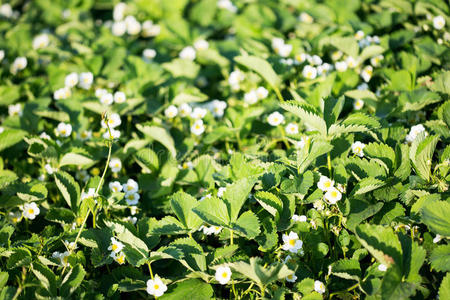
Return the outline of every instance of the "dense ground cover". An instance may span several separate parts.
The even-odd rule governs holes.
[[[442,0],[301,0],[260,1],[200,0],[137,0],[121,3],[103,0],[13,0],[0,5],[0,299],[233,299],[405,299],[450,298],[450,207],[449,188],[450,148],[450,60],[449,5]]]

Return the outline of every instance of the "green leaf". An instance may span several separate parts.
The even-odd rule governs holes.
[[[0,272],[0,290],[3,289],[3,288],[7,283],[9,276],[8,272]]]
[[[184,266],[193,271],[206,271],[206,260],[205,255],[202,248],[194,239],[190,238],[180,238],[171,243],[168,247],[174,247],[182,251],[183,255],[183,259],[179,261],[184,265]]]
[[[71,268],[61,283],[61,287],[60,290],[61,296],[65,297],[69,297],[80,285],[84,279],[86,272],[82,266],[81,264],[77,264],[74,268]]]
[[[358,45],[355,38],[353,37],[330,37],[328,42],[339,50],[350,56],[351,56],[356,59],[358,55],[359,46]]]
[[[162,296],[158,299],[165,300],[191,299],[213,299],[213,289],[211,285],[197,279],[189,279],[173,284],[171,284],[167,292]]]
[[[51,294],[49,295],[56,296],[57,294],[57,283],[56,276],[52,271],[51,269],[44,265],[36,262],[32,264],[32,271],[39,281],[39,283]]]
[[[176,95],[172,101],[172,104],[175,105],[179,105],[185,103],[203,102],[207,100],[208,99],[207,95],[203,94],[199,92],[198,94],[193,94],[181,93]]]
[[[281,82],[280,78],[278,76],[274,71],[271,65],[265,60],[261,58],[254,56],[240,56],[233,58],[236,62],[257,73],[267,81],[273,88],[277,88]]]
[[[159,142],[167,148],[171,154],[174,159],[176,156],[176,151],[173,138],[167,130],[161,127],[153,126],[149,126],[138,124],[136,125],[137,129],[142,132],[147,136]]]
[[[391,172],[395,168],[396,162],[396,156],[394,150],[386,144],[380,143],[370,143],[365,146],[363,151],[366,156],[377,160],[382,162]]]
[[[319,131],[320,135],[327,136],[327,125],[324,119],[320,115],[313,107],[308,105],[304,103],[299,103],[295,101],[287,101],[280,104],[282,108],[294,114],[310,128]]]
[[[4,188],[5,187],[18,179],[18,177],[13,171],[7,170],[0,170],[0,189]]]
[[[347,220],[346,225],[347,228],[352,231],[355,231],[356,226],[365,220],[374,215],[383,207],[383,203],[379,202],[374,204],[369,203],[363,200],[351,199],[350,202],[350,213]]]
[[[430,136],[420,141],[419,136],[413,143],[411,148],[410,157],[413,163],[413,166],[417,174],[424,180],[429,181],[431,174],[431,161],[436,145],[439,140],[439,136]]]
[[[244,235],[247,239],[254,239],[260,232],[260,226],[258,218],[252,211],[247,211],[242,214],[241,215],[234,224],[232,229],[237,231]]]
[[[421,209],[421,218],[424,223],[434,232],[443,236],[450,236],[450,218],[449,220],[450,212],[450,203],[446,201],[435,201],[430,203]]]
[[[120,281],[118,286],[118,290],[124,292],[129,292],[142,290],[146,288],[146,284],[145,281],[141,280],[137,280],[129,278],[125,278]]]
[[[324,102],[324,106],[323,113],[327,126],[328,127],[329,127],[336,122],[342,110],[344,103],[345,98],[341,97],[337,99],[336,98],[328,97]]]
[[[350,280],[354,280],[359,281],[361,276],[361,271],[359,261],[351,259],[341,259],[331,264],[331,273],[336,276],[342,278]]]
[[[402,262],[402,249],[399,241],[392,228],[386,227],[380,225],[362,224],[356,227],[356,236],[359,241],[371,254],[374,257],[381,263],[388,267],[394,264],[398,264]]]
[[[75,214],[70,210],[66,208],[58,207],[51,207],[47,212],[44,218],[50,221],[59,223],[64,224],[70,224],[74,222],[75,218]]]
[[[207,223],[212,225],[225,227],[229,225],[230,221],[227,205],[223,201],[218,198],[213,196],[213,197],[203,199],[193,210],[203,221]]]
[[[8,86],[4,85],[0,87],[0,105],[2,105],[6,106],[12,104],[18,99],[20,98],[20,86],[18,85],[12,85]]]
[[[157,155],[152,149],[146,148],[142,148],[134,154],[134,158],[136,161],[141,167],[149,172],[157,172],[159,168],[159,159]]]
[[[162,67],[169,72],[176,78],[181,78],[183,77],[192,79],[196,78],[198,73],[199,73],[200,67],[199,65],[194,62],[184,59],[175,59],[167,63],[162,64]]]
[[[387,184],[383,181],[372,177],[367,177],[358,182],[358,183],[353,189],[350,196],[354,196],[364,194],[377,189]]]
[[[439,289],[439,299],[450,299],[450,273],[447,273],[445,277],[443,279]]]
[[[366,59],[374,57],[383,53],[384,52],[384,48],[378,45],[371,45],[369,46],[364,48],[361,52],[358,58],[358,59],[362,64]]]
[[[185,234],[187,230],[183,224],[175,218],[172,216],[166,216],[160,220],[151,228],[150,232],[151,234],[162,235],[183,234]]]
[[[55,120],[61,122],[70,122],[70,117],[68,113],[63,111],[54,111],[45,110],[41,111],[36,111],[33,113],[39,116]]]
[[[283,204],[281,200],[275,195],[269,192],[259,191],[258,192],[254,194],[255,199],[260,203],[263,208],[268,211],[271,215],[276,216],[277,214],[281,214],[281,213],[283,209]]]
[[[446,244],[448,245],[441,245],[435,248],[432,252],[430,258],[431,263],[431,267],[437,271],[442,272],[449,272],[450,270],[450,245]]]
[[[54,174],[55,182],[59,190],[69,206],[74,210],[77,208],[81,200],[80,197],[80,188],[78,184],[71,175],[66,172],[60,170]]]
[[[307,171],[303,173],[301,174],[303,175],[296,176],[292,179],[287,179],[283,180],[280,187],[283,192],[286,193],[291,193],[296,194],[302,199],[305,197],[309,189],[313,186],[314,182],[314,177],[312,172],[311,171]]]
[[[230,268],[255,282],[258,286],[263,287],[272,282],[283,279],[290,275],[294,273],[294,271],[290,270],[286,265],[278,262],[276,262],[268,266],[264,267],[262,259],[258,257],[251,257],[249,263],[242,261],[227,264]]]
[[[75,165],[79,166],[92,164],[94,163],[94,159],[90,157],[87,153],[85,154],[73,152],[69,153],[67,153],[61,158],[60,163],[60,167],[67,165]]]
[[[400,270],[396,267],[387,270],[384,276],[382,281],[381,292],[381,300],[386,300],[409,299],[415,292],[415,285],[407,282],[402,282],[402,275]]]
[[[437,76],[430,88],[431,90],[443,93],[450,94],[450,71],[444,71]]]
[[[251,179],[247,178],[243,178],[227,186],[226,190],[223,195],[223,199],[227,206],[229,215],[232,222],[236,220],[243,205],[248,198],[248,196],[254,185],[255,181]]]
[[[12,253],[9,258],[7,262],[7,269],[11,269],[23,266],[27,266],[31,263],[32,259],[30,251],[24,248],[17,248],[12,250]]]
[[[2,151],[22,141],[25,136],[28,133],[22,130],[14,129],[6,129],[1,133],[0,134],[0,151]]]
[[[171,207],[175,214],[183,225],[187,230],[194,231],[199,228],[203,221],[196,214],[192,213],[192,209],[197,206],[198,202],[195,198],[188,194],[181,191],[172,196],[171,203]]]

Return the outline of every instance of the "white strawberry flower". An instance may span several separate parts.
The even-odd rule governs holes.
[[[162,281],[157,274],[154,278],[147,281],[147,293],[153,296],[158,297],[162,296],[167,290],[167,287]]]
[[[45,34],[40,34],[36,36],[33,40],[32,45],[33,49],[40,49],[44,48],[48,46],[50,41],[48,35],[44,33]]]
[[[4,50],[0,50],[0,62],[4,59],[5,55],[5,51]]]
[[[338,201],[342,199],[342,194],[339,190],[334,187],[332,187],[325,193],[324,198],[331,204],[336,204]]]
[[[125,195],[125,199],[128,205],[132,206],[133,205],[137,205],[139,201],[140,197],[141,196],[137,193],[133,192],[127,192]]]
[[[120,115],[116,113],[112,113],[112,114],[108,116],[108,122],[109,128],[115,128],[121,124],[121,122]],[[101,126],[104,128],[106,128],[108,127],[104,118],[101,122]]]
[[[19,103],[15,104],[12,104],[8,106],[8,112],[9,116],[22,116],[23,113],[21,104]]]
[[[25,218],[28,219],[32,220],[35,219],[36,216],[39,215],[40,211],[39,207],[37,206],[35,202],[28,202],[26,203],[25,203],[21,209],[22,209],[22,213]]]
[[[427,137],[428,134],[425,128],[422,124],[417,124],[419,125],[412,126],[409,133],[406,137],[406,141],[409,143],[412,143],[417,137],[420,133],[424,132]]]
[[[320,294],[321,294],[325,293],[326,289],[324,284],[323,283],[323,282],[316,280],[314,283],[314,290]]]
[[[217,99],[214,99],[211,103],[211,110],[212,114],[216,117],[222,117],[227,106],[227,104],[225,101],[221,101]]]
[[[303,243],[299,238],[297,233],[290,231],[289,235],[283,234],[282,238],[284,243],[282,247],[282,249],[286,251],[290,251],[292,253],[297,253],[302,249]]]
[[[258,100],[258,96],[255,90],[252,90],[244,94],[244,102],[250,105],[255,104]]]
[[[123,184],[123,190],[124,192],[128,192],[137,193],[139,189],[139,187],[138,183],[134,180],[130,178],[129,178],[125,184]]]
[[[195,135],[200,135],[205,131],[205,127],[202,120],[201,119],[197,119],[191,127],[191,132]]]
[[[230,268],[226,266],[221,266],[216,269],[215,277],[218,282],[222,285],[224,285],[228,283],[230,281],[232,273]]]
[[[308,61],[313,65],[321,65],[323,62],[321,58],[317,55],[312,55],[314,56],[310,56],[310,59]]]
[[[443,16],[437,16],[433,18],[433,27],[438,30],[444,29],[446,22]]]
[[[0,6],[0,15],[6,17],[6,18],[10,18],[12,17],[14,13],[10,4],[9,3],[5,3]]]
[[[17,72],[22,70],[26,68],[27,64],[27,58],[25,57],[17,57],[14,61],[12,65],[10,70],[12,74],[16,74]]]
[[[196,56],[196,51],[192,46],[188,46],[184,48],[183,48],[181,52],[179,53],[179,57],[182,59],[190,60],[191,61],[195,60]]]
[[[299,17],[299,20],[304,23],[311,24],[315,21],[314,20],[313,17],[308,14],[309,13],[303,12],[302,12]]]
[[[97,88],[95,91],[95,96],[100,99],[102,96],[103,95],[108,93],[109,92],[105,89],[101,88]]]
[[[104,139],[108,139],[113,138],[111,139],[116,139],[120,138],[121,134],[122,133],[118,130],[116,130],[112,128],[110,130],[103,133],[103,137]]]
[[[309,136],[302,136],[300,140],[295,143],[295,147],[301,149],[302,149],[306,146],[305,145],[309,143],[311,139]]]
[[[207,112],[207,110],[203,108],[199,107],[195,107],[192,113],[191,112],[191,117],[195,119],[203,119],[205,116]]]
[[[119,2],[114,6],[113,13],[113,18],[115,21],[119,21],[123,20],[124,16],[125,16],[125,12],[127,8],[127,4],[123,2]]]
[[[296,55],[295,56],[295,60],[296,60],[298,64],[300,64],[306,61],[306,54],[304,53],[300,53]]]
[[[118,253],[122,251],[124,247],[124,244],[119,241],[118,241],[113,237],[111,237],[111,245],[107,249],[115,253]]]
[[[291,219],[293,220],[291,221],[298,222],[305,222],[307,221],[307,217],[304,215],[299,215],[301,216],[294,214]]]
[[[68,137],[71,135],[72,131],[72,126],[71,124],[67,124],[63,122],[60,122],[57,127],[56,130],[56,134],[59,136],[64,137]]]
[[[286,281],[291,282],[291,283],[296,282],[297,278],[298,277],[294,274],[296,273],[292,274],[291,274],[286,277]]]
[[[356,32],[354,36],[356,40],[361,40],[363,39],[365,35],[363,31],[361,30],[360,30]]]
[[[154,37],[160,34],[161,29],[160,25],[156,24],[155,24],[150,20],[148,20],[142,23],[142,36],[145,37]]]
[[[443,237],[441,236],[442,235],[436,234],[435,238],[433,239],[433,243],[439,243],[441,241]]]
[[[370,61],[371,65],[374,67],[378,67],[383,59],[384,59],[384,56],[382,55],[378,55],[376,56],[371,58]]]
[[[125,263],[125,254],[122,252],[117,253],[113,252],[111,252],[110,257],[112,257],[115,261],[121,265]]]
[[[45,164],[44,168],[46,172],[50,175],[52,175],[55,171],[54,167],[53,169],[51,165],[47,163],[48,164]]]
[[[197,40],[194,44],[194,46],[195,50],[200,51],[207,50],[209,47],[209,43],[205,40],[201,39],[203,40]]]
[[[327,191],[334,187],[334,181],[325,176],[321,175],[318,184],[317,182],[317,187],[321,190],[326,192]]]
[[[268,90],[264,87],[261,86],[256,89],[256,94],[259,100],[267,98],[268,94],[269,94]]]
[[[387,270],[387,266],[383,264],[381,264],[378,266],[378,270],[382,272],[388,271]]]
[[[356,110],[360,110],[362,109],[364,105],[364,101],[360,99],[355,99],[353,103],[353,108]]]
[[[126,30],[129,35],[136,35],[140,33],[141,29],[141,24],[136,20],[134,16],[128,16],[125,18]]]
[[[89,72],[83,72],[79,74],[79,86],[84,89],[86,90],[90,89],[90,88],[93,83],[94,78],[93,73]]]
[[[58,89],[55,91],[53,96],[55,100],[67,99],[68,98],[72,95],[71,89],[68,87],[65,87]]]
[[[357,141],[353,143],[351,147],[352,148],[352,152],[356,155],[363,158],[364,154],[363,150],[366,145],[365,144],[358,141]]]
[[[369,82],[372,77],[373,73],[373,67],[369,65],[365,67],[364,67],[360,74],[362,78],[365,82]]]
[[[178,112],[178,110],[176,106],[172,105],[171,105],[165,109],[164,113],[167,118],[171,119],[177,116]]]
[[[78,83],[78,74],[75,72],[73,72],[69,74],[65,77],[65,86],[70,88],[75,87]]]
[[[356,59],[351,56],[348,56],[346,60],[345,61],[348,67],[352,69],[357,67],[358,65],[358,63]]]
[[[219,187],[217,194],[217,197],[222,198],[225,191],[226,191],[226,187]]]
[[[334,51],[331,55],[331,58],[333,61],[337,61],[338,60],[343,56],[343,52],[338,50]]]
[[[113,23],[111,28],[113,35],[117,36],[121,36],[124,35],[127,29],[127,26],[125,22],[123,21],[118,21]]]
[[[181,117],[185,117],[190,115],[192,112],[192,108],[189,104],[185,103],[184,103],[180,105],[178,110]]]
[[[232,0],[218,0],[217,5],[219,8],[228,10],[229,11],[233,13],[236,13],[237,11],[237,7],[230,1]]]
[[[102,94],[99,100],[103,105],[111,105],[113,103],[114,99],[113,95],[110,93],[104,93],[106,94]]]
[[[339,72],[344,72],[346,71],[348,67],[347,62],[343,61],[337,61],[335,64],[335,69]]]
[[[294,123],[289,123],[285,128],[286,133],[289,134],[293,135],[294,134],[298,134],[299,130],[298,129],[298,125]]]
[[[271,126],[277,126],[281,124],[284,120],[284,116],[278,112],[276,111],[275,111],[268,116],[267,121]]]
[[[83,191],[81,194],[81,200],[84,200],[90,198],[94,198],[96,196],[96,192],[95,188],[90,188],[89,187],[88,192]]]
[[[147,61],[151,61],[152,59],[156,57],[157,53],[156,50],[149,48],[145,49],[144,48],[143,55],[142,53],[144,59]]]
[[[122,168],[122,164],[120,159],[118,158],[111,158],[109,165],[113,173],[118,173]]]
[[[116,193],[121,192],[123,188],[119,181],[114,181],[109,183],[109,188],[112,192]]]
[[[303,68],[302,73],[303,77],[307,78],[308,79],[315,79],[317,76],[317,69],[314,67],[310,65],[307,65]]]

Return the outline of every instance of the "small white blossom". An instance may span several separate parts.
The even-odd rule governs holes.
[[[200,135],[205,131],[205,127],[202,120],[201,119],[197,119],[191,127],[191,132],[195,135]]]
[[[286,281],[291,282],[291,283],[296,282],[297,278],[298,277],[294,274],[296,273],[292,274],[291,274],[286,277]]]
[[[110,114],[107,119],[108,121],[108,126],[107,125],[105,120],[104,118],[101,122],[101,126],[104,128],[107,128],[109,126],[109,128],[115,128],[121,124],[121,120],[119,114],[115,113]]]
[[[93,73],[89,72],[81,72],[79,76],[79,86],[84,89],[86,90],[90,89],[94,79]]]
[[[237,7],[230,1],[232,0],[218,0],[217,5],[219,8],[228,10],[229,11],[233,13],[236,13],[237,11]]]
[[[225,266],[221,266],[216,269],[215,277],[218,282],[223,285],[227,284],[231,278],[232,273],[229,267]]]
[[[12,104],[8,106],[8,112],[9,116],[22,116],[23,113],[21,104],[19,103],[15,104]]]
[[[167,118],[171,119],[177,116],[178,112],[178,110],[176,106],[172,105],[171,105],[165,109],[164,113]]]
[[[313,17],[308,14],[309,13],[303,12],[302,12],[299,17],[299,20],[304,23],[311,24],[315,21],[314,20]]]
[[[144,49],[143,54],[144,59],[148,61],[149,61],[156,57],[157,53],[156,50],[148,48],[146,49]]]
[[[314,67],[310,65],[306,65],[303,69],[302,73],[303,77],[304,77],[308,79],[315,79],[317,76],[317,69]]]
[[[62,123],[59,123],[56,129],[56,134],[59,136],[64,137],[68,137],[71,135],[72,131],[72,125],[61,122]]]
[[[374,67],[378,67],[383,59],[384,59],[384,56],[382,55],[378,55],[376,56],[371,58],[370,61],[371,65]]]
[[[134,180],[130,178],[129,178],[125,184],[123,184],[123,191],[126,192],[137,193],[139,189],[139,187],[138,183]]]
[[[49,175],[52,175],[54,173],[55,169],[52,168],[50,164],[46,163],[48,164],[45,164],[44,168]]]
[[[96,188],[89,188],[87,194],[84,190],[81,194],[81,200],[86,200],[84,199],[92,198],[96,196],[95,189]]]
[[[38,214],[39,216],[40,210],[38,206],[37,206],[35,202],[28,202],[23,205],[22,209],[23,213],[22,211],[23,216],[27,219],[33,220]]]
[[[433,238],[433,243],[438,243],[442,240],[442,236],[438,234],[437,233],[434,239]]]
[[[195,107],[192,113],[191,112],[191,117],[195,119],[203,119],[205,116],[207,112],[207,110],[203,108],[199,107]]]
[[[387,266],[383,264],[381,264],[378,266],[378,270],[383,272],[387,271]]]
[[[319,182],[317,183],[317,187],[321,190],[326,192],[327,191],[334,187],[334,181],[325,176],[320,176]]]
[[[271,126],[277,126],[281,124],[284,120],[284,116],[278,112],[276,111],[275,111],[268,116],[267,121]]]
[[[219,187],[217,194],[217,198],[218,197],[220,198],[223,197],[224,192],[226,191],[226,187]]]
[[[247,93],[244,94],[244,102],[250,105],[255,104],[258,100],[258,96],[256,92],[256,90],[252,90]]]
[[[443,16],[437,16],[433,18],[433,27],[438,30],[444,29],[446,22]]]
[[[113,13],[113,18],[115,21],[119,21],[123,20],[124,16],[125,16],[125,12],[127,8],[127,4],[123,2],[119,2],[114,6]]]
[[[216,117],[222,117],[227,106],[227,104],[225,101],[221,101],[216,99],[214,99],[210,104],[212,114]]]
[[[335,63],[335,69],[339,72],[345,72],[347,70],[348,66],[346,62],[344,61],[339,61]]]
[[[104,93],[106,94],[102,94],[99,100],[100,100],[100,104],[101,103],[104,105],[111,105],[113,103],[114,99],[113,95],[110,93]]]
[[[65,99],[69,98],[72,94],[70,87],[65,87],[58,89],[55,91],[53,96],[55,100],[58,100]]]
[[[120,159],[118,158],[111,158],[109,165],[113,173],[118,173],[122,168],[122,164]]]
[[[351,147],[352,148],[352,152],[356,155],[363,158],[364,154],[363,150],[366,145],[365,144],[358,141],[357,141],[353,143]]]
[[[114,36],[120,36],[124,35],[127,29],[127,26],[125,22],[123,21],[117,21],[119,22],[114,22],[111,29]]]
[[[127,192],[125,195],[125,199],[128,205],[132,206],[133,205],[137,205],[139,201],[140,197],[141,196],[137,193],[133,192]]]
[[[256,94],[259,100],[267,98],[268,94],[269,93],[267,89],[261,86],[256,89]]]
[[[325,193],[324,198],[331,204],[336,204],[337,202],[337,201],[341,200],[342,196],[341,192],[337,189],[334,187],[330,189]]]
[[[422,124],[417,124],[419,125],[412,126],[409,133],[406,137],[406,141],[409,143],[412,143],[417,137],[420,133],[424,132],[426,136],[427,135],[428,135],[425,128]]]
[[[44,48],[48,46],[50,41],[49,38],[50,37],[46,34],[39,34],[41,35],[37,35],[33,40],[32,45],[33,49],[40,49]]]
[[[292,134],[297,134],[299,133],[298,126],[297,124],[293,123],[289,123],[285,128],[286,133],[289,134],[294,135]]]
[[[10,70],[12,74],[16,74],[17,72],[22,70],[26,68],[27,64],[27,58],[25,57],[17,57],[14,61],[12,65]]]
[[[65,77],[65,86],[71,88],[77,85],[78,83],[78,74],[74,72],[73,72],[69,74]]]
[[[325,285],[320,281],[316,280],[314,283],[314,290],[320,294],[321,294],[325,293],[326,289],[325,290]]]
[[[123,188],[119,181],[114,181],[109,183],[109,188],[112,192],[116,193],[121,192]]]
[[[292,216],[292,220],[295,222],[305,222],[307,221],[307,217],[304,215],[300,215],[300,216],[295,214]]]
[[[355,99],[353,103],[353,108],[356,110],[360,110],[362,109],[364,105],[364,101],[360,99]]]
[[[369,82],[372,77],[373,73],[373,67],[371,66],[368,66],[364,67],[360,74],[362,78],[365,82]]]
[[[142,36],[145,37],[154,37],[160,34],[161,29],[160,25],[156,24],[149,20],[148,20],[143,23],[142,24]]]
[[[303,241],[299,240],[298,234],[292,231],[288,234],[289,235],[283,234],[282,238],[284,243],[282,247],[283,250],[289,251],[292,253],[298,253],[301,249],[303,245]]]
[[[184,59],[192,61],[196,58],[196,51],[192,46],[188,46],[184,48],[183,48],[181,52],[179,53],[179,57],[182,59]]]
[[[121,265],[125,263],[125,254],[122,252],[117,253],[115,252],[111,252],[110,257],[112,257],[115,261]]]
[[[136,35],[140,33],[141,29],[141,24],[136,20],[134,16],[128,16],[125,18],[126,30],[129,35]]]
[[[124,247],[124,244],[119,241],[118,241],[113,237],[111,237],[111,245],[107,249],[115,253],[118,253],[122,251]]]
[[[178,110],[181,117],[185,117],[190,115],[192,111],[192,107],[188,104],[186,103],[184,103],[180,105]]]
[[[147,281],[147,293],[153,296],[158,297],[162,296],[167,290],[167,287],[157,275],[154,278]]]
[[[205,40],[197,40],[194,44],[194,46],[195,50],[200,51],[207,50],[209,47],[209,43]]]

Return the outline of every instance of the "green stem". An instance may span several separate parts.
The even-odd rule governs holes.
[[[330,153],[328,151],[327,156],[327,163],[330,179],[332,176],[331,161]]]
[[[280,90],[276,87],[273,87],[274,90],[277,96],[280,101],[284,101],[284,99],[281,94]]]
[[[230,229],[230,245],[233,245],[233,240],[234,242],[233,237],[233,231],[234,230]]]
[[[151,266],[151,263],[149,262],[147,262],[148,267],[151,278],[153,281],[154,278]]]

